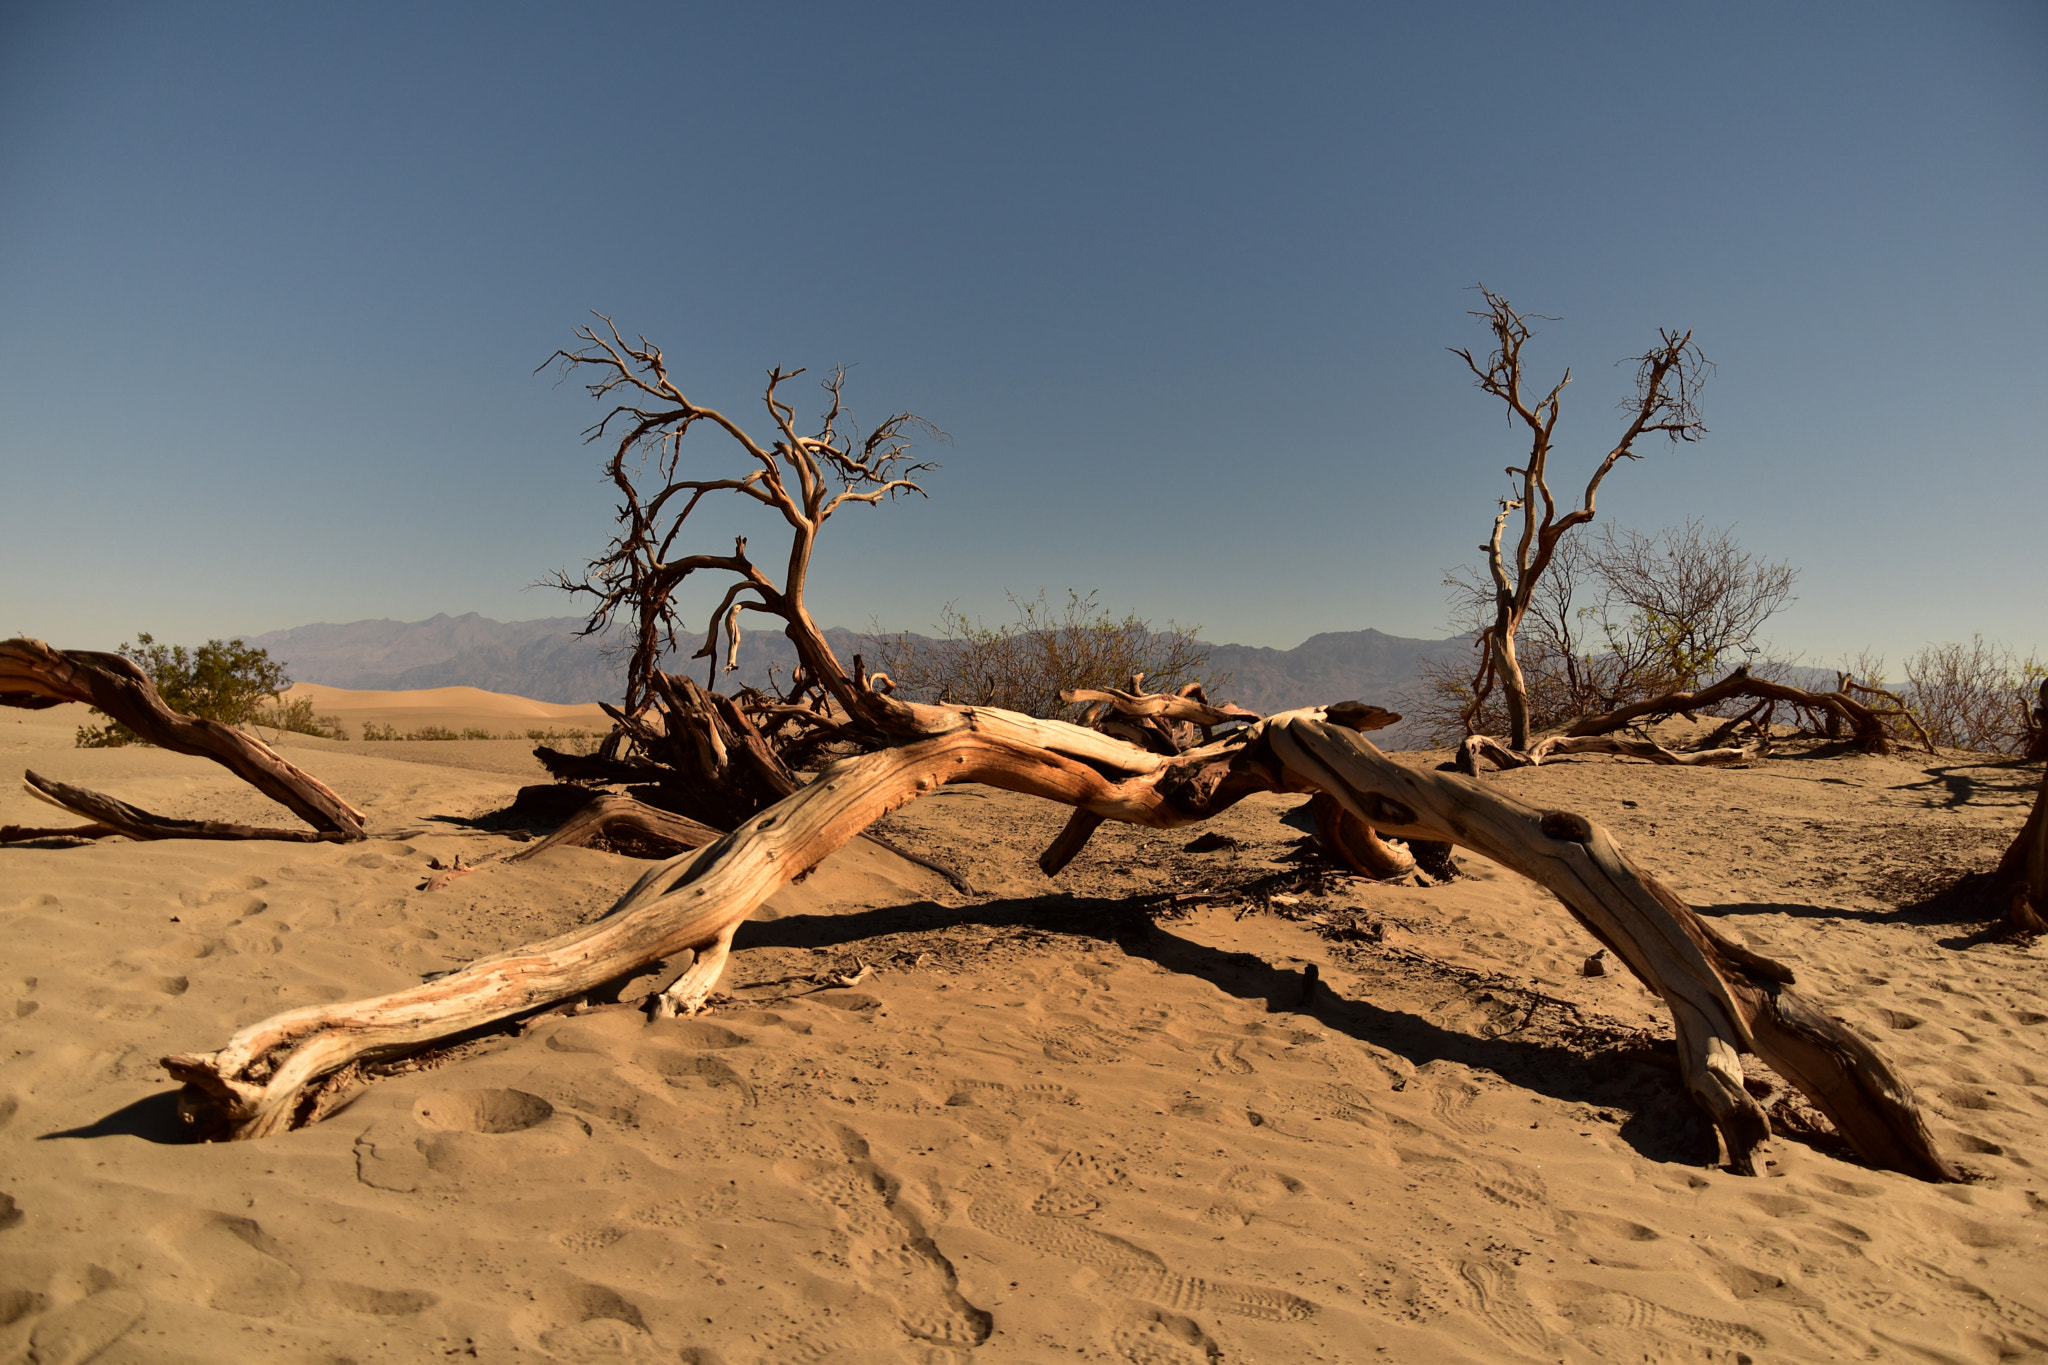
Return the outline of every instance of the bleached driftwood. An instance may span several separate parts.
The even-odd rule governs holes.
[[[1535,742],[1527,751],[1517,751],[1489,736],[1471,735],[1460,743],[1455,761],[1459,772],[1472,777],[1480,776],[1479,760],[1483,758],[1498,770],[1538,766],[1551,758],[1582,754],[1613,754],[1641,758],[1662,765],[1693,766],[1727,766],[1752,762],[1764,751],[1761,743],[1680,753],[1648,740],[1602,734],[1587,736],[1554,736]]]
[[[132,661],[112,653],[57,650],[37,639],[17,638],[0,642],[0,705],[38,710],[72,701],[93,706],[160,748],[215,760],[310,824],[316,833],[166,819],[95,793],[30,776],[32,788],[45,798],[86,815],[97,825],[67,832],[73,837],[92,837],[86,830],[98,828],[140,839],[189,837],[351,841],[365,839],[363,815],[327,786],[283,758],[260,740],[228,725],[178,714],[165,705],[147,675]]]
[[[650,869],[605,918],[549,941],[496,955],[451,975],[376,999],[292,1011],[242,1029],[218,1052],[168,1057],[163,1063],[184,1085],[185,1112],[219,1137],[260,1137],[304,1122],[318,1105],[317,1083],[354,1061],[393,1055],[568,998],[689,948],[697,961],[657,1002],[657,1013],[695,1012],[718,980],[735,928],[773,891],[811,868],[886,812],[948,783],[976,782],[1054,800],[1101,819],[1170,827],[1205,818],[1253,791],[1325,791],[1358,821],[1401,837],[1448,841],[1475,850],[1544,884],[1671,1006],[1688,1085],[1719,1127],[1736,1170],[1750,1170],[1769,1126],[1743,1087],[1739,1053],[1755,1050],[1831,1117],[1866,1160],[1934,1180],[1956,1176],[1931,1142],[1909,1089],[1875,1050],[1788,990],[1791,972],[1725,939],[1622,855],[1606,832],[1576,814],[1538,811],[1460,777],[1407,770],[1317,709],[1270,718],[1196,754],[1166,759],[1078,727],[985,709],[918,707],[932,737],[835,764],[804,788],[711,845]]]

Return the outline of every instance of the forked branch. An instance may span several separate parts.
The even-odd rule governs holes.
[[[657,1000],[657,1012],[695,1012],[715,985],[736,927],[772,891],[810,869],[888,810],[952,782],[978,782],[1067,804],[1091,818],[1169,827],[1205,818],[1254,791],[1324,792],[1359,822],[1411,840],[1456,842],[1541,882],[1670,1005],[1688,1088],[1714,1119],[1736,1170],[1752,1171],[1768,1122],[1744,1087],[1739,1054],[1754,1050],[1827,1113],[1867,1161],[1931,1179],[1956,1178],[1927,1133],[1910,1090],[1876,1051],[1790,991],[1791,972],[1727,940],[1622,855],[1606,831],[1575,814],[1537,811],[1457,776],[1407,770],[1319,710],[1275,716],[1200,751],[1168,758],[1072,725],[977,708],[915,707],[927,739],[842,762],[719,841],[651,869],[602,920],[547,942],[497,955],[447,977],[372,1000],[295,1010],[240,1030],[219,1052],[166,1057],[188,1117],[215,1136],[255,1138],[316,1117],[322,1080],[359,1057],[392,1055],[581,993],[658,960],[695,948],[698,962]]]

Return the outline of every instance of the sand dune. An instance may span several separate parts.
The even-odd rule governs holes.
[[[557,727],[604,730],[610,722],[598,705],[549,703],[472,687],[447,687],[408,691],[353,690],[299,682],[286,692],[287,699],[309,699],[318,714],[337,716],[355,733],[365,722],[408,730],[433,725],[459,730],[471,726],[496,730]]]
[[[1193,853],[1193,835],[1108,827],[1056,884],[1032,863],[1064,813],[989,789],[944,790],[892,816],[890,831],[967,869],[977,897],[860,843],[778,896],[739,935],[724,1004],[704,1018],[657,1023],[600,1001],[398,1066],[317,1127],[259,1143],[179,1146],[159,1054],[218,1045],[233,1028],[289,1006],[380,992],[599,915],[645,865],[578,849],[511,866],[509,841],[434,819],[489,811],[541,774],[507,742],[419,744],[413,756],[288,736],[282,745],[369,812],[375,839],[357,846],[166,843],[0,849],[0,1360],[271,1361],[1044,1362],[2015,1360],[2048,1358],[2040,1160],[2048,1148],[2042,948],[1993,940],[1931,893],[2009,838],[2039,769],[1949,760],[1777,757],[1746,771],[1675,770],[1595,757],[1490,778],[1529,801],[1584,811],[1724,927],[1796,966],[1802,989],[1882,1042],[1975,1182],[1939,1188],[1850,1163],[1827,1146],[1780,1139],[1759,1180],[1715,1170],[1713,1135],[1676,1086],[1662,1006],[1629,978],[1580,975],[1593,946],[1545,892],[1475,857],[1450,886],[1396,889],[1306,872],[1269,900],[1150,915],[1143,897],[1302,869],[1290,800],[1258,797],[1212,824],[1231,844]],[[152,750],[71,749],[72,708],[0,714],[0,763],[102,787],[168,814],[275,820],[276,810],[213,765]],[[501,708],[519,700],[394,694],[363,702],[361,714],[569,718]],[[483,870],[429,894],[422,869],[459,851]],[[881,970],[851,991],[812,979],[862,959]],[[0,795],[0,823],[48,813],[16,792]],[[629,1002],[667,979],[653,971],[621,988]],[[1326,986],[1305,1001],[1301,969],[1314,962]]]

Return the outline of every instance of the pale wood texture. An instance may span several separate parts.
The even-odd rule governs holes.
[[[736,926],[776,889],[803,874],[884,813],[950,782],[978,782],[1062,802],[1104,819],[1170,827],[1199,819],[1256,790],[1325,791],[1358,821],[1401,837],[1457,843],[1540,881],[1668,1003],[1677,1025],[1687,1086],[1722,1131],[1734,1168],[1750,1171],[1769,1126],[1743,1086],[1739,1053],[1756,1050],[1827,1112],[1866,1159],[1930,1179],[1955,1178],[1928,1136],[1909,1090],[1875,1050],[1786,990],[1790,972],[1724,938],[1624,857],[1604,830],[1569,812],[1540,812],[1461,777],[1405,769],[1318,709],[1271,718],[1194,757],[1172,762],[1073,726],[979,708],[926,708],[943,734],[833,765],[808,786],[709,846],[651,868],[603,919],[546,942],[489,957],[447,977],[371,1000],[291,1011],[241,1030],[218,1052],[164,1058],[197,1125],[219,1136],[254,1137],[287,1129],[312,1113],[320,1079],[361,1058],[393,1055],[564,999],[691,948],[698,960],[657,1002],[657,1012],[693,1012],[712,991]]]
[[[324,837],[352,842],[365,838],[364,817],[343,798],[253,736],[218,722],[185,716],[168,709],[141,668],[119,654],[57,650],[37,639],[17,638],[0,642],[0,705],[39,709],[71,701],[94,706],[153,744],[171,751],[213,759],[300,817]],[[132,837],[302,838],[294,831],[198,834],[186,830],[175,833],[137,833]],[[168,830],[187,822],[168,821],[103,797],[95,797],[140,819],[134,828]],[[100,811],[76,807],[99,823],[114,825]]]
[[[1479,777],[1481,758],[1498,770],[1537,766],[1554,757],[1588,754],[1609,754],[1636,757],[1663,765],[1694,766],[1728,766],[1753,762],[1762,752],[1762,744],[1684,752],[1673,751],[1652,741],[1608,735],[1554,736],[1538,741],[1525,751],[1517,751],[1488,736],[1472,735],[1461,742],[1455,759],[1458,770],[1468,776]]]
[[[63,831],[70,837],[101,837],[118,834],[139,841],[167,839],[266,840],[289,842],[353,842],[350,835],[335,831],[258,827],[226,822],[191,820],[155,815],[104,794],[57,781],[30,771],[24,773],[24,786],[40,800],[89,817],[97,823],[82,828],[99,830],[99,835],[89,836],[79,830]],[[14,842],[5,830],[0,830],[0,842]]]
[[[1453,841],[1549,887],[1583,925],[1665,1001],[1675,1019],[1686,1086],[1719,1128],[1735,1170],[1751,1172],[1769,1122],[1743,1086],[1739,1054],[1754,1051],[1826,1113],[1866,1160],[1928,1179],[1956,1179],[1956,1171],[1936,1149],[1909,1089],[1872,1046],[1789,990],[1791,972],[1729,941],[1624,856],[1605,829],[1573,813],[1539,811],[1456,775],[1416,772],[1396,764],[1361,738],[1314,716],[1291,715],[1268,727],[1273,749],[1291,775],[1329,793],[1360,819],[1389,834]]]

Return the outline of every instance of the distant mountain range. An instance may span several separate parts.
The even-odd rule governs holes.
[[[399,690],[468,685],[562,704],[617,699],[622,690],[621,660],[606,653],[621,637],[579,637],[582,618],[562,617],[503,623],[471,613],[412,622],[380,620],[308,625],[245,638],[285,663],[293,679],[352,689]],[[1211,646],[1209,671],[1231,677],[1220,698],[1263,713],[1340,700],[1362,700],[1399,710],[1425,658],[1465,657],[1470,643],[1464,636],[1441,640],[1407,639],[1369,630],[1317,634],[1290,651],[1223,643]],[[773,666],[785,677],[796,661],[794,649],[779,632],[757,631],[742,636],[737,682],[762,686]],[[869,646],[868,636],[832,628],[825,634],[844,661]],[[688,661],[704,638],[692,634],[664,667],[702,675],[705,663]]]

